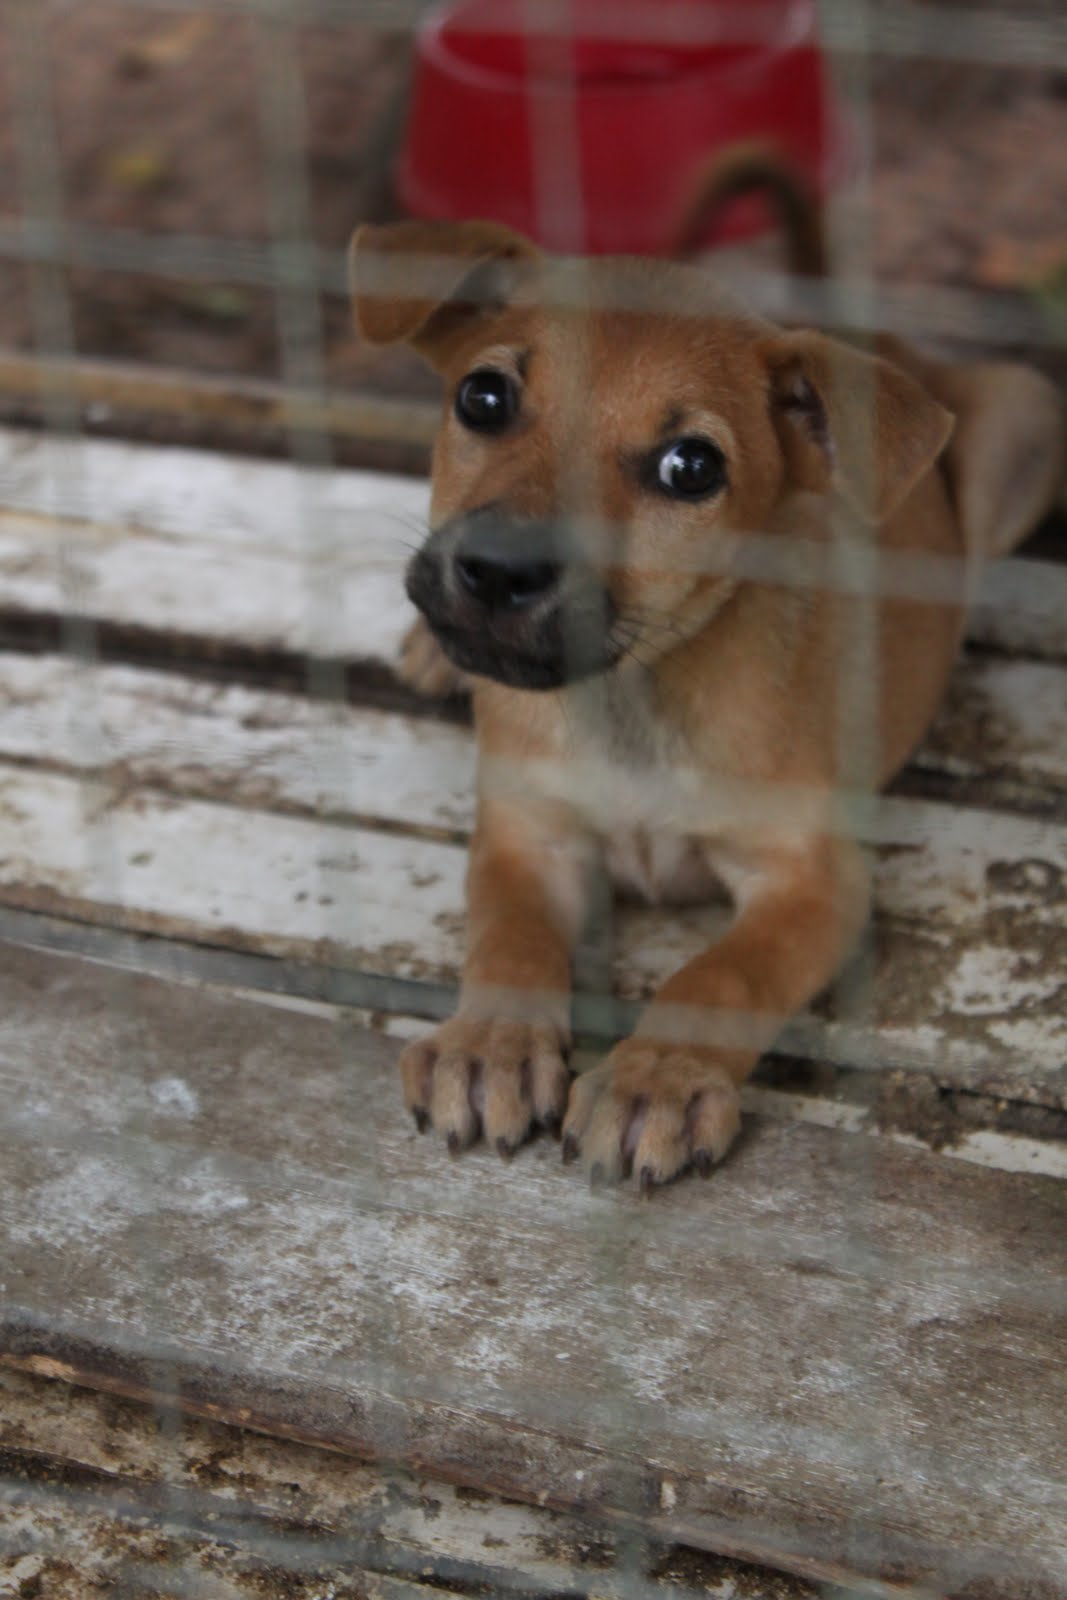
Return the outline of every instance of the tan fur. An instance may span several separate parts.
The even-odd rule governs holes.
[[[738,1127],[738,1088],[786,1020],[832,980],[867,918],[867,871],[846,823],[847,796],[883,785],[915,749],[937,706],[959,642],[964,599],[983,560],[1018,539],[1045,507],[1062,476],[1062,411],[1049,385],[1019,367],[961,367],[929,361],[894,343],[889,363],[810,332],[784,332],[741,311],[692,267],[624,260],[555,264],[501,228],[364,229],[353,266],[357,318],[369,337],[410,338],[443,375],[448,391],[486,359],[523,377],[521,415],[501,438],[469,434],[447,408],[434,455],[432,524],[491,503],[518,517],[564,519],[578,531],[629,628],[630,651],[610,673],[558,690],[533,692],[479,677],[472,686],[480,755],[478,820],[470,852],[468,949],[458,1017],[402,1057],[406,1105],[458,1150],[481,1134],[509,1154],[536,1126],[563,1123],[565,1156],[582,1154],[592,1174],[615,1179],[633,1168],[645,1189],[721,1159]],[[731,930],[663,985],[629,1038],[567,1092],[569,967],[588,903],[590,876],[604,860],[645,898],[695,899],[723,885],[736,906]],[[691,505],[652,494],[631,467],[680,413],[726,453],[730,485],[718,499]],[[438,255],[448,282],[441,300],[391,292],[381,264]],[[924,556],[959,568],[959,595],[924,596],[914,572]],[[499,254],[509,273],[482,309],[461,266],[480,272]],[[796,584],[750,568],[755,556],[810,564],[811,582]],[[869,599],[849,573],[867,574],[879,592]],[[424,680],[436,669],[417,635]]]

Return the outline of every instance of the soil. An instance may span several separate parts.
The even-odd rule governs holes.
[[[360,348],[351,335],[340,275],[341,253],[356,221],[390,207],[383,176],[396,141],[411,39],[351,22],[265,25],[236,8],[43,1],[0,12],[0,350],[28,351],[67,340],[63,287],[69,287],[69,341],[77,353],[215,374],[274,379],[292,377],[292,354],[283,349],[273,291],[256,283],[257,249],[290,230],[329,253],[338,282],[321,300],[322,364],[330,385],[407,393],[433,392],[410,356]],[[1049,343],[1039,338],[1038,358],[1057,370],[1067,312],[1067,72],[887,57],[870,74],[869,123],[873,154],[872,262],[881,280],[920,285],[976,286],[1047,307]],[[50,209],[64,217],[77,264],[60,276],[26,269],[12,249],[20,219]],[[177,269],[173,252],[188,249],[201,261],[199,277]],[[1054,0],[1030,15],[1056,15]],[[1010,0],[984,8],[1005,15]]]

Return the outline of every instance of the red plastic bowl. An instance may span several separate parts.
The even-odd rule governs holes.
[[[555,250],[657,254],[668,248],[700,168],[714,154],[742,141],[767,142],[785,154],[816,193],[824,193],[838,175],[840,139],[816,36],[815,0],[458,0],[430,16],[418,33],[412,109],[398,175],[400,200],[413,215],[435,218],[487,217],[509,224]],[[738,239],[766,223],[762,208],[743,202],[731,209],[716,237]],[[563,18],[571,32],[552,31],[546,18]]]

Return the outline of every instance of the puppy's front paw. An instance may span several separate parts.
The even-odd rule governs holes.
[[[418,693],[429,698],[445,698],[470,692],[469,680],[448,658],[421,615],[409,628],[402,642],[398,670],[400,678]]]
[[[457,1154],[483,1134],[502,1156],[509,1158],[537,1124],[558,1132],[566,1103],[570,1077],[565,1058],[565,1042],[554,1024],[456,1018],[444,1024],[428,1038],[409,1045],[399,1059],[405,1102],[421,1132],[432,1126],[446,1138],[450,1153]]]
[[[621,1042],[600,1065],[575,1079],[563,1128],[565,1161],[581,1155],[593,1182],[613,1182],[636,1171],[642,1191],[647,1193],[692,1166],[705,1177],[728,1150],[741,1126],[739,1092],[724,1068],[701,1050],[634,1037]]]

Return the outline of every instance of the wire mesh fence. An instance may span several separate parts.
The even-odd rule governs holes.
[[[153,1400],[162,1421],[118,1510],[98,1483],[5,1481],[12,1593],[78,1595],[87,1579],[144,1594],[344,1593],[346,1582],[528,1593],[1065,1595],[1062,1204],[1067,922],[1067,603],[1054,393],[998,361],[1065,375],[1067,25],[1058,6],[534,0],[468,6],[461,81],[501,96],[502,61],[516,80],[522,145],[444,120],[423,150],[464,152],[463,188],[515,172],[534,236],[413,231],[413,148],[440,11],[400,0],[0,0],[0,413],[0,783],[11,1170],[4,1356],[21,1370]],[[212,1570],[189,1460],[213,1449],[180,1410],[372,1458],[357,1511],[341,1515],[328,1471],[304,1464],[331,1508],[324,1537],[309,1499],[287,1521],[265,1456],[245,1464],[261,1520],[225,1527],[238,1566]],[[820,159],[758,126],[674,157],[686,75],[721,57],[753,74],[794,47],[815,77]],[[626,197],[661,149],[660,246],[636,267],[590,249],[609,192]],[[436,1546],[419,1508],[444,1480],[486,1494],[482,1551],[453,1496]],[[90,1553],[89,1519],[169,1529],[166,1549]],[[38,1404],[50,1460],[63,1453],[48,1405],[8,1388],[10,1417]],[[78,958],[77,976],[33,976],[27,952]],[[611,108],[612,143],[593,160],[590,105]],[[676,1546],[717,1552],[722,1567],[673,1570]],[[1037,543],[999,567],[987,561],[1044,519]],[[482,213],[513,224],[506,183]],[[740,1108],[756,1119],[724,1166]],[[109,1423],[84,1412],[76,1449]]]

